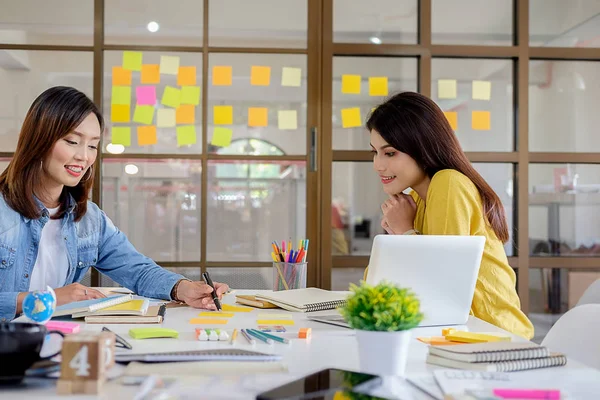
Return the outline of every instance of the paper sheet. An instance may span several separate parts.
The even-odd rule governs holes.
[[[231,143],[233,131],[229,128],[215,127],[213,131],[213,137],[212,135],[211,145],[221,147],[228,147]],[[223,308],[224,312],[226,310]]]
[[[143,64],[141,68],[140,82],[143,84],[156,84],[160,83],[160,73],[159,64]]]
[[[283,67],[282,72],[282,77],[281,84],[282,86],[297,87],[301,87],[302,72],[301,68]]]
[[[197,81],[197,72],[195,66],[180,66],[179,68],[177,80],[177,85],[182,86],[195,86]]]
[[[120,123],[125,123],[130,122],[130,105],[122,105],[112,104],[111,107],[111,122]]]
[[[177,146],[192,145],[197,143],[197,137],[195,125],[183,125],[181,126],[177,126],[176,130],[177,140]]]
[[[138,145],[140,146],[153,145],[157,143],[157,133],[156,126],[138,126],[137,129]]]
[[[264,107],[248,107],[248,126],[253,127],[266,127],[268,124],[268,109]]]
[[[295,130],[298,128],[297,119],[297,110],[279,110],[278,113],[278,128],[281,130]]]
[[[256,86],[269,86],[270,82],[271,67],[265,66],[251,66],[251,85]]]
[[[232,86],[232,66],[214,66],[212,72],[212,82],[213,86]]]
[[[172,127],[176,125],[176,110],[169,108],[162,109],[157,109],[157,127]]]
[[[125,69],[121,66],[114,66],[112,69],[112,86],[127,86],[131,85],[131,71]]]
[[[131,127],[112,127],[111,132],[112,133],[111,140],[111,144],[119,144],[128,147],[131,145]]]

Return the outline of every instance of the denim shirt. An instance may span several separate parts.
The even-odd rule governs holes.
[[[175,283],[184,277],[164,269],[149,258],[139,253],[124,235],[95,203],[88,202],[87,212],[78,222],[74,222],[76,202],[70,196],[68,210],[63,216],[61,235],[64,239],[68,258],[68,271],[65,285],[81,281],[88,270],[92,266],[118,283],[143,296],[154,298],[171,299],[170,293]],[[36,199],[42,215],[39,219],[30,220],[11,208],[0,193],[0,322],[15,319],[17,296],[19,292],[28,292],[33,268],[36,260],[43,226],[49,219],[48,210]]]

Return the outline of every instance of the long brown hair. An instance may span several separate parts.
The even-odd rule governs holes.
[[[446,169],[453,169],[467,176],[477,188],[483,203],[484,214],[499,240],[505,243],[509,240],[508,228],[503,206],[498,196],[483,178],[473,167],[464,153],[455,134],[441,109],[430,99],[420,94],[412,92],[403,92],[396,95],[377,107],[370,116],[366,124],[368,131],[375,130],[391,145],[397,150],[411,156],[430,179],[439,171]]]
[[[46,90],[36,98],[28,111],[23,123],[14,155],[6,170],[0,176],[0,191],[9,206],[24,216],[30,219],[36,219],[40,217],[40,211],[35,199],[34,191],[42,178],[42,162],[51,152],[56,142],[70,133],[91,113],[95,114],[98,119],[102,133],[104,126],[103,117],[94,103],[83,93],[71,87],[58,86]],[[86,175],[74,188],[65,186],[60,197],[61,204],[58,212],[54,218],[59,218],[67,211],[69,193],[76,201],[75,214],[75,221],[80,220],[87,211],[88,194],[94,182],[93,169],[91,166]]]

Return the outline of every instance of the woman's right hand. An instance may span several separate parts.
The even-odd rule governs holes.
[[[57,299],[57,304],[58,306],[72,302],[86,300],[102,298],[106,297],[103,293],[99,291],[85,286],[79,283],[73,283],[60,288],[54,289]]]

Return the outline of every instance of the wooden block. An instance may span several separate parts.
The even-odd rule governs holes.
[[[308,339],[311,335],[311,328],[300,328],[298,335],[298,337],[304,339]]]

